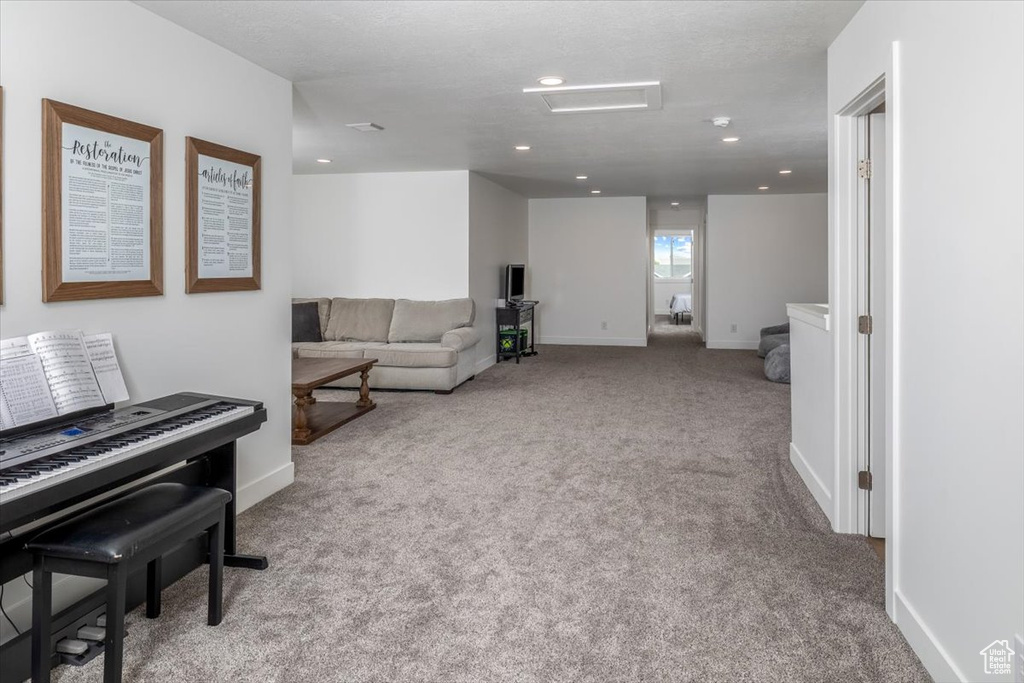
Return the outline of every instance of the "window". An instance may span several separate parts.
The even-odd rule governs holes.
[[[688,231],[677,234],[659,234],[654,237],[654,279],[692,280],[692,251],[693,241],[692,232]]]

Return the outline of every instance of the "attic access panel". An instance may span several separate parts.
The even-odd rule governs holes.
[[[591,85],[523,88],[524,94],[537,94],[545,112],[556,114],[656,110],[662,108],[661,81],[645,81],[641,82]]]

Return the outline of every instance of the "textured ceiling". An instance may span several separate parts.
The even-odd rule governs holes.
[[[593,187],[608,195],[643,195],[663,199],[711,194],[757,192],[758,185],[769,185],[772,192],[824,192],[827,186],[826,49],[862,3],[833,1],[823,2],[383,2],[186,2],[141,0],[138,4],[294,82],[294,169],[296,173],[378,172],[471,169],[529,197],[583,196]],[[568,85],[659,79],[663,85],[663,109],[656,111],[551,115],[521,90],[547,74],[564,76]],[[369,121],[385,126],[383,133],[359,133],[343,124]],[[710,124],[710,117],[724,115],[734,119],[726,133]],[[740,136],[739,144],[721,143],[724,135]],[[317,157],[333,158],[332,165],[316,164]],[[533,146],[529,152],[515,152],[519,143]],[[584,183],[573,179],[578,173],[590,176]],[[781,168],[792,168],[791,176],[778,175]]]

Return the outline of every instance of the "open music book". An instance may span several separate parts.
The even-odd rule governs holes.
[[[0,430],[10,429],[90,408],[127,400],[129,396],[115,353],[112,337],[109,333],[85,336],[80,330],[44,331],[30,336],[0,340]]]

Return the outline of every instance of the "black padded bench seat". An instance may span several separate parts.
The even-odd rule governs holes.
[[[223,528],[225,508],[232,495],[222,489],[161,482],[102,505],[73,519],[46,530],[26,546],[35,556],[33,592],[32,681],[38,683],[48,682],[54,645],[51,641],[52,572],[107,579],[107,618],[104,645],[104,683],[118,683],[121,679],[123,637],[128,574],[142,562],[147,564],[147,617],[156,618],[160,613],[161,556],[202,533],[208,533],[210,571],[208,613],[208,624],[220,624],[224,545]]]

